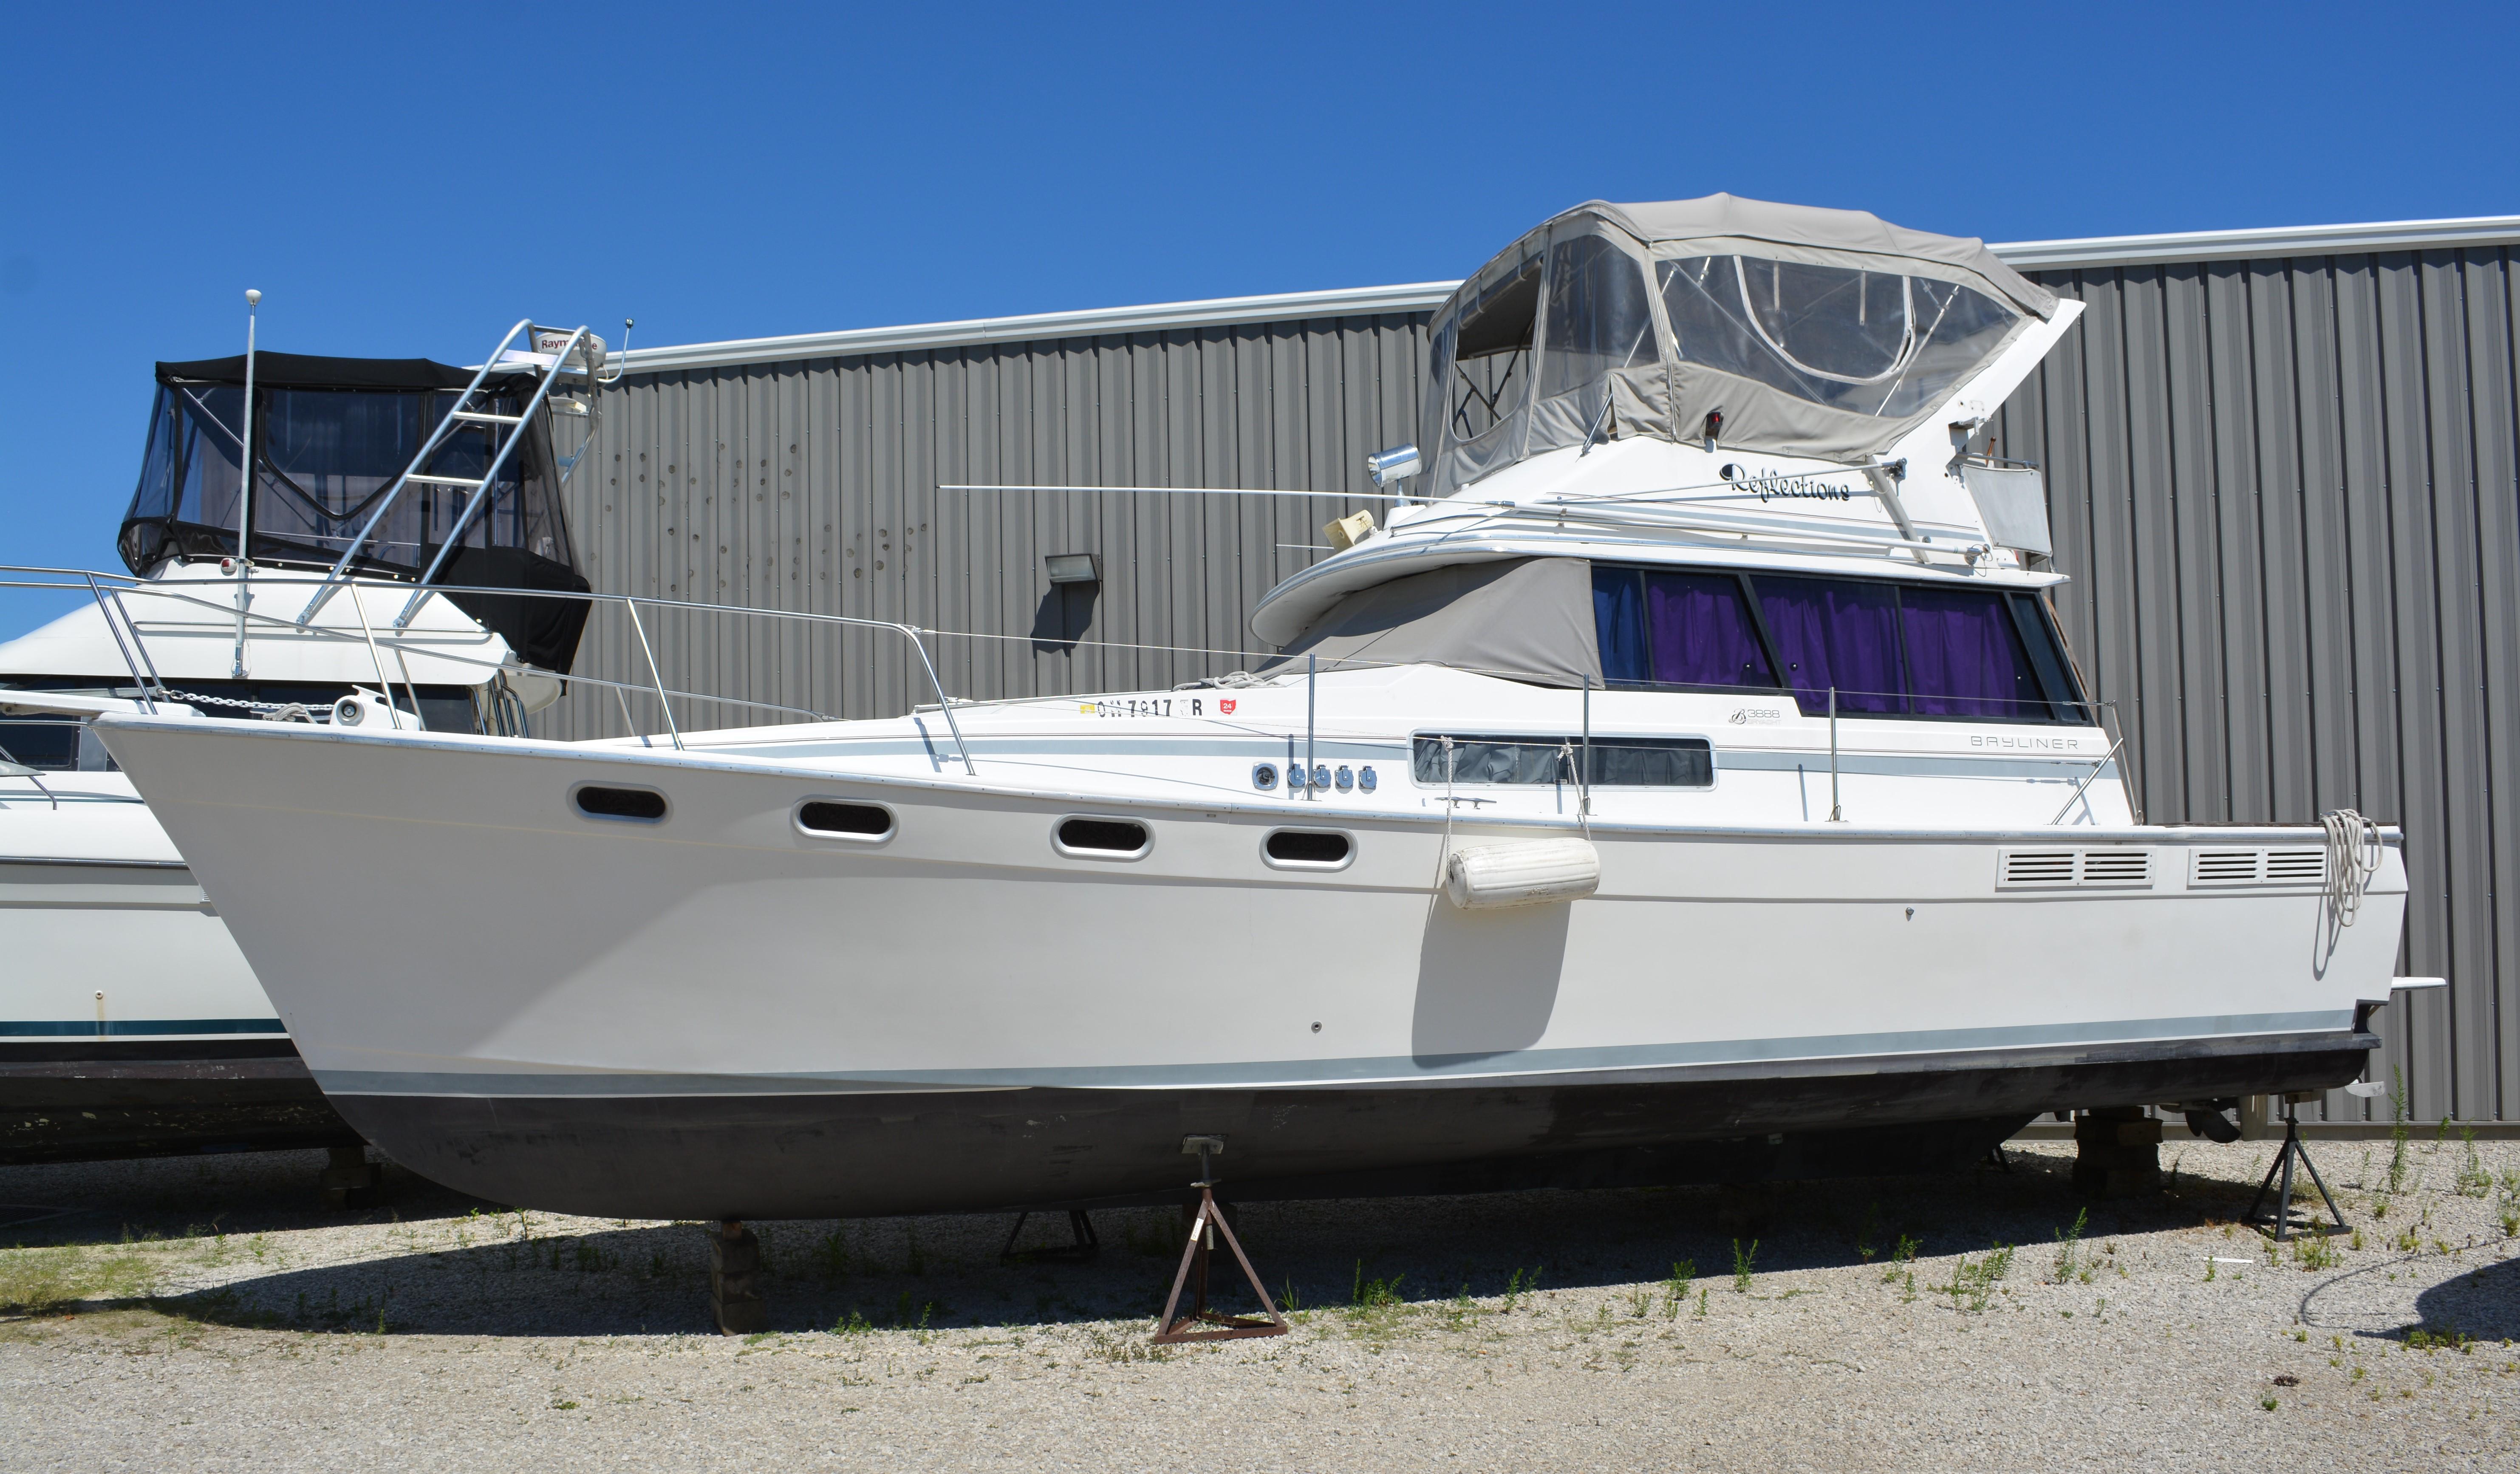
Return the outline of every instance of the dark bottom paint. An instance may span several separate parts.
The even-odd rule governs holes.
[[[362,1139],[327,1101],[289,1041],[48,1041],[0,1047],[0,1166],[358,1144]]]
[[[344,1117],[398,1161],[441,1184],[505,1204],[590,1216],[701,1220],[848,1217],[1173,1201],[1195,1172],[1179,1147],[1184,1134],[1222,1134],[1229,1145],[1217,1168],[1237,1198],[1322,1197],[1869,1176],[1947,1170],[1966,1165],[2041,1111],[2330,1088],[2356,1077],[2373,1041],[2361,1036],[2353,1048],[2203,1057],[1637,1085],[1157,1091],[1043,1089],[856,1094],[565,1097],[337,1096]]]

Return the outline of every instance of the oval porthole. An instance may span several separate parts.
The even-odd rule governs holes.
[[[1349,835],[1337,831],[1303,829],[1280,829],[1270,833],[1264,842],[1264,854],[1271,865],[1282,868],[1331,869],[1343,868],[1353,856],[1354,847]]]
[[[588,784],[573,790],[572,800],[578,811],[586,817],[608,820],[651,823],[661,822],[668,812],[664,795],[652,789]]]
[[[1071,818],[1060,822],[1055,832],[1056,847],[1063,853],[1094,858],[1135,858],[1146,853],[1150,845],[1150,835],[1147,826],[1135,821],[1085,818]]]
[[[889,809],[875,804],[820,800],[799,804],[795,817],[796,826],[811,836],[873,840],[888,837],[893,832],[894,817]]]

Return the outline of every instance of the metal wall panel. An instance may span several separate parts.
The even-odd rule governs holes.
[[[2056,603],[2086,671],[2126,728],[2145,815],[2152,821],[2306,821],[2342,806],[2406,827],[2411,889],[2402,973],[2450,977],[2449,991],[2408,995],[2384,1016],[2385,1063],[2404,1080],[2416,1120],[2520,1121],[2520,917],[2503,877],[2520,859],[2511,737],[2520,718],[2520,409],[2515,402],[2510,246],[2045,271],[2039,281],[2089,305],[2082,323],[1999,417],[2004,451],[2048,466],[2059,567],[2076,578]],[[2326,1119],[2389,1120],[2391,1106],[2335,1094],[2323,1105]]]
[[[2152,821],[2305,822],[2341,805],[2407,827],[2413,890],[2402,972],[2452,979],[2385,1014],[2386,1065],[2404,1075],[2414,1118],[2520,1121],[2520,915],[2501,877],[2520,866],[2520,792],[2508,739],[2520,727],[2520,428],[2509,246],[2103,266],[2035,273],[2088,313],[1998,418],[2002,451],[2047,466],[2058,566],[2075,577],[2056,602],[2079,661],[2128,741],[2139,804]],[[1416,436],[1427,319],[1423,312],[1198,326],[635,374],[615,386],[569,512],[597,588],[737,606],[844,614],[964,632],[930,641],[946,688],[979,697],[1158,687],[1253,663],[1247,615],[1262,592],[1317,557],[1321,523],[1362,506],[1364,454]],[[666,684],[846,716],[892,714],[932,697],[916,658],[894,636],[722,615],[661,612],[646,631]],[[1317,500],[1056,493],[938,494],[953,482],[1302,488],[1344,494]],[[636,632],[608,612],[593,621],[577,669],[610,680],[648,679]],[[582,685],[535,730],[563,737],[620,734],[623,697]],[[1100,554],[1104,583],[1090,597],[1051,590],[1041,559],[1063,551]],[[734,725],[778,714],[677,703],[683,722]],[[2336,1094],[2325,1116],[2387,1121],[2389,1105]],[[653,698],[630,697],[637,726],[658,728]]]

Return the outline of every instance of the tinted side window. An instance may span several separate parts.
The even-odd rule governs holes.
[[[1455,736],[1448,751],[1443,736],[1418,736],[1413,742],[1413,773],[1419,783],[1443,786],[1448,781],[1460,784],[1550,784],[1574,782],[1587,750],[1581,736]],[[1704,738],[1596,737],[1592,740],[1590,782],[1597,786],[1706,787],[1714,782],[1711,744]]]
[[[1994,591],[1911,588],[1899,591],[1901,619],[1910,668],[1912,709],[1918,714],[1977,717],[1996,720],[2044,719],[2049,715],[2048,705],[2003,595]]]
[[[1906,712],[1906,672],[1901,654],[1895,587],[1885,584],[1791,577],[1759,577],[1756,582],[1766,622],[1784,667],[1784,684],[1795,692],[1806,713],[1827,711],[1832,687],[1839,711],[1872,713]]]
[[[1606,682],[1775,689],[1778,683],[1738,578],[1731,573],[1671,572],[1597,565],[1594,574],[1597,632]]]

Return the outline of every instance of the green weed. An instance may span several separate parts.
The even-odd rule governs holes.
[[[1755,1257],[1759,1247],[1759,1240],[1753,1239],[1745,1252],[1738,1238],[1732,1241],[1732,1273],[1735,1293],[1748,1294],[1753,1277]]]
[[[2091,1274],[2079,1265],[2079,1256],[2083,1235],[2088,1224],[2088,1209],[2078,1209],[2077,1217],[2069,1228],[2055,1231],[2055,1238],[2058,1248],[2054,1266],[2053,1282],[2061,1284],[2072,1281],[2078,1274],[2088,1283]]]
[[[1695,1274],[1693,1259],[1673,1263],[1671,1273],[1664,1282],[1664,1297],[1668,1318],[1677,1318],[1682,1306],[1688,1302]]]
[[[2009,1274],[2014,1252],[2012,1246],[2000,1243],[1974,1264],[1964,1255],[1958,1261],[1951,1283],[1936,1289],[1952,1296],[1955,1310],[1972,1314],[1982,1313],[1992,1301],[1997,1285]]]
[[[2297,1265],[2306,1272],[2317,1273],[2338,1267],[2342,1262],[2342,1255],[2324,1233],[2309,1232],[2291,1240],[2294,1259]]]

